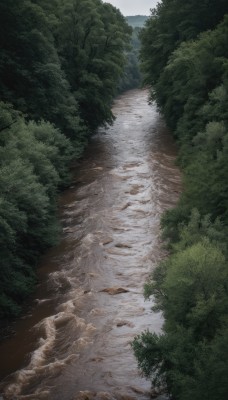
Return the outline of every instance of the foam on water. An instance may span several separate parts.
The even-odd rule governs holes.
[[[24,335],[28,335],[28,325],[34,341],[30,349],[30,360],[27,366],[8,377],[4,385],[4,400],[24,399],[39,400],[150,400],[150,383],[139,375],[130,344],[135,335],[148,328],[157,333],[161,331],[163,315],[151,313],[152,303],[143,301],[143,285],[151,270],[165,254],[161,248],[159,220],[162,212],[177,202],[180,181],[178,171],[174,164],[175,152],[172,142],[155,108],[147,105],[147,91],[133,91],[125,94],[116,100],[113,111],[117,118],[113,126],[106,130],[105,135],[99,133],[92,138],[88,151],[81,163],[81,167],[76,166],[74,184],[61,198],[62,210],[63,240],[45,260],[43,270],[47,270],[45,286],[49,289],[36,295],[38,305],[22,323],[25,323]],[[28,317],[32,322],[29,326]]]

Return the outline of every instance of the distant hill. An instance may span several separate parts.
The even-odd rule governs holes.
[[[145,22],[148,18],[148,16],[138,15],[134,16],[127,16],[126,19],[129,25],[133,27],[133,28],[138,27],[143,27]]]

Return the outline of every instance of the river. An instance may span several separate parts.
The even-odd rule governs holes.
[[[144,90],[132,90],[117,98],[112,110],[116,118],[113,126],[101,129],[93,138],[80,165],[74,168],[72,186],[61,196],[59,209],[63,228],[61,243],[43,257],[39,270],[39,284],[26,314],[14,324],[15,334],[0,344],[1,363],[0,370],[2,379],[0,389],[3,399],[88,400],[116,400],[150,399],[150,383],[140,376],[131,348],[131,342],[135,335],[148,328],[157,334],[162,328],[162,315],[151,312],[152,303],[143,301],[143,285],[149,273],[165,254],[161,244],[159,222],[162,212],[176,204],[180,190],[180,174],[175,164],[176,148],[155,105],[147,105],[148,92]]]

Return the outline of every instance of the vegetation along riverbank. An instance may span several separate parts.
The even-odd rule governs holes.
[[[140,368],[146,376],[151,378],[154,385],[165,387],[173,399],[184,400],[197,399],[217,400],[226,399],[228,395],[228,323],[228,259],[227,244],[228,222],[228,38],[228,3],[223,0],[197,1],[164,0],[154,9],[141,34],[142,46],[141,54],[142,66],[146,84],[151,86],[151,99],[156,101],[179,145],[179,163],[184,173],[184,190],[177,207],[165,214],[162,220],[163,234],[171,253],[169,258],[158,266],[145,286],[145,297],[155,296],[155,309],[163,312],[165,319],[162,335],[157,335],[146,331],[134,339],[133,347]]]
[[[68,165],[71,160],[79,157],[93,132],[100,126],[113,121],[111,106],[126,59],[125,55],[131,35],[131,29],[119,11],[114,7],[99,0],[80,1],[76,0],[53,0],[48,2],[41,0],[11,0],[0,3],[0,94],[1,98],[0,107],[0,237],[1,258],[0,279],[0,319],[18,315],[21,303],[32,290],[36,281],[35,271],[39,255],[48,247],[55,244],[59,228],[55,217],[57,192],[69,183]]]

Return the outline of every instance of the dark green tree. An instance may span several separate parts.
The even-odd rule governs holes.
[[[112,102],[126,58],[125,52],[131,31],[124,18],[117,9],[99,0],[52,0],[48,2],[43,0],[10,0],[6,2],[0,2],[0,201],[0,318],[19,314],[21,301],[32,291],[36,280],[35,271],[39,255],[56,242],[59,230],[56,218],[56,201],[59,190],[69,184],[69,164],[72,159],[81,156],[89,137],[97,127],[113,120],[111,109]]]
[[[131,47],[129,51],[127,53],[127,63],[123,72],[123,74],[120,80],[118,88],[118,93],[120,93],[130,89],[138,88],[140,86],[142,77],[141,76],[139,64],[139,57],[140,43],[139,36],[140,28],[136,27],[132,31]]]
[[[227,358],[228,255],[227,250],[228,246],[227,239],[228,228],[227,139],[228,121],[227,117],[228,101],[228,6],[227,2],[203,1],[198,5],[195,1],[185,2],[178,0],[164,0],[156,7],[141,34],[142,45],[141,58],[146,83],[151,85],[151,98],[156,100],[161,111],[178,142],[179,148],[178,161],[183,170],[183,192],[176,208],[165,213],[162,219],[163,234],[170,252],[170,257],[158,266],[145,286],[145,297],[153,296],[155,302],[154,311],[162,311],[165,319],[162,335],[156,335],[148,331],[135,338],[133,348],[140,367],[144,374],[152,380],[153,384],[165,387],[174,399],[185,400],[206,398],[211,400],[224,399],[228,396],[227,376],[228,370]]]
[[[200,3],[195,0],[191,0],[187,2],[183,0],[164,0],[158,4],[156,8],[152,10],[152,15],[146,22],[145,28],[141,32],[142,48],[141,54],[142,60],[142,66],[145,76],[145,82],[153,86],[157,81],[161,73],[168,62],[169,57],[178,46],[183,42],[195,39],[200,33],[213,28],[220,22],[228,11],[227,0],[202,0]]]
[[[56,129],[49,123],[42,122],[38,124],[34,122],[26,123],[24,119],[7,104],[0,102],[0,127],[1,133],[0,140],[0,233],[1,254],[0,273],[0,316],[14,314],[19,311],[18,303],[32,290],[35,281],[34,264],[36,265],[38,256],[49,246],[54,244],[57,238],[58,228],[55,217],[56,203],[56,196],[59,186],[66,181],[68,172],[67,165],[73,154],[72,148],[68,140]]]
[[[79,105],[80,115],[88,128],[92,132],[99,126],[105,123],[110,123],[114,120],[111,110],[111,105],[121,73],[125,63],[125,48],[130,39],[131,30],[124,18],[119,11],[109,4],[104,4],[99,0],[69,0],[61,4],[60,12],[63,17],[60,22],[57,32],[57,39],[58,49],[60,56],[63,61],[63,67],[70,84],[72,92]]]

